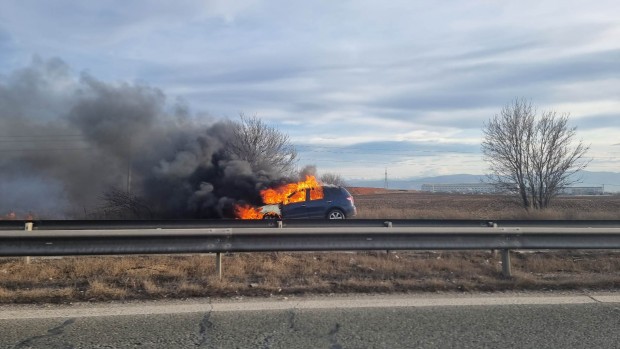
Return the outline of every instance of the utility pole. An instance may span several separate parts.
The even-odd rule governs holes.
[[[131,161],[128,166],[127,181],[127,193],[130,194],[131,194],[131,188],[132,174],[132,170]]]
[[[384,187],[386,189],[388,189],[388,175],[387,168],[385,168],[385,172]]]
[[[127,178],[126,188],[128,196],[129,195],[131,195],[132,177],[132,153],[130,152],[128,157]]]

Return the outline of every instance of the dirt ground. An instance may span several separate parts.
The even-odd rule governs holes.
[[[546,210],[529,212],[522,208],[516,197],[503,195],[477,195],[430,193],[407,191],[386,191],[382,189],[377,192],[357,192],[353,189],[355,204],[358,209],[358,218],[429,219],[515,219],[620,219],[620,195],[606,196],[561,196],[554,199],[550,208]]]
[[[200,297],[273,296],[311,294],[400,292],[468,292],[574,290],[595,290],[616,291],[620,285],[620,253],[605,251],[582,251],[512,252],[513,277],[507,279],[501,276],[501,255],[488,251],[376,251],[351,253],[243,253],[227,254],[223,259],[223,276],[221,280],[216,276],[214,255],[98,257],[34,258],[29,265],[17,258],[0,259],[0,303],[24,303],[92,301]]]

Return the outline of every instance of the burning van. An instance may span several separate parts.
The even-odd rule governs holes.
[[[353,197],[344,187],[320,185],[313,176],[308,176],[305,181],[268,189],[261,191],[263,201],[266,205],[259,207],[244,205],[237,206],[235,210],[237,217],[243,219],[291,219],[308,218],[331,219],[343,219],[352,217],[356,215],[356,210]]]

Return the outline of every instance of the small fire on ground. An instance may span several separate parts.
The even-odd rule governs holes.
[[[18,219],[27,220],[31,220],[35,219],[35,218],[34,214],[30,213],[27,214],[23,216],[23,218],[18,217],[18,215],[14,212],[10,212],[4,215],[0,215],[0,220],[20,220]]]
[[[265,189],[260,192],[263,203],[267,205],[284,205],[297,202],[301,202],[306,200],[306,193],[305,189],[314,189],[310,191],[310,200],[316,200],[321,199],[325,196],[321,185],[314,176],[307,176],[304,181],[282,185],[274,188]],[[265,214],[262,212],[261,208],[245,204],[240,205],[235,205],[235,213],[238,219],[262,219]]]

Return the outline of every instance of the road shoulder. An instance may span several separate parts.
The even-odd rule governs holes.
[[[231,298],[197,298],[180,300],[132,301],[125,302],[75,303],[56,305],[52,304],[36,305],[0,305],[0,320],[11,319],[46,318],[66,318],[134,315],[248,311],[299,309],[378,308],[463,306],[490,306],[513,305],[620,303],[620,292],[549,292],[545,293],[523,292],[518,293],[508,292],[506,293],[439,293],[385,294],[362,294],[286,297],[252,298],[239,297]]]

